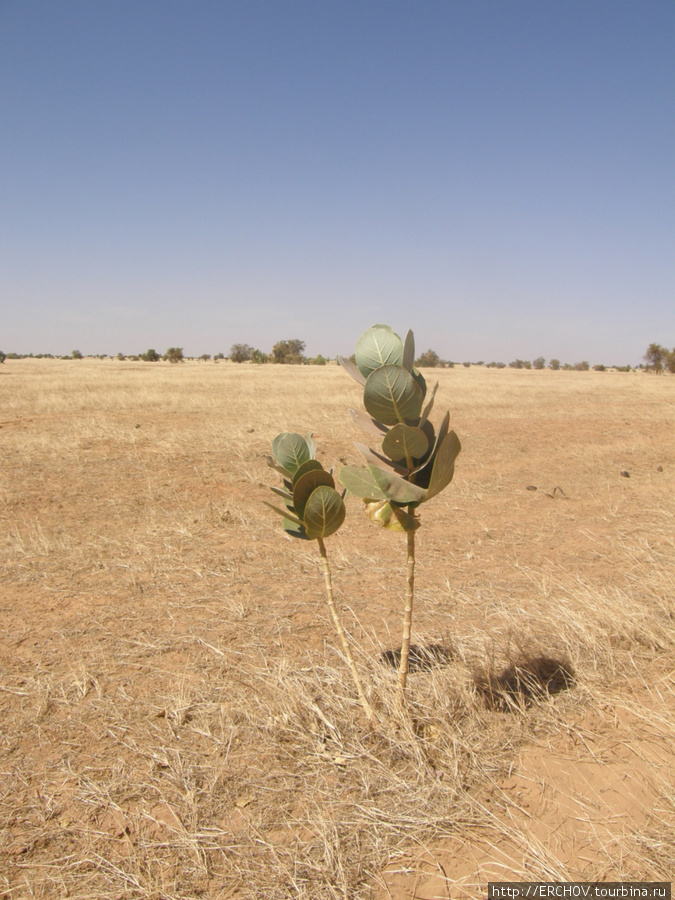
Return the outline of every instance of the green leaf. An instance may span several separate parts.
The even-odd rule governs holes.
[[[362,334],[357,343],[355,353],[356,364],[363,376],[367,379],[371,372],[385,365],[400,365],[403,357],[403,345],[399,336],[387,325],[375,325]]]
[[[271,486],[268,488],[274,493],[283,498],[286,503],[292,508],[293,500],[292,494],[285,490]]]
[[[265,454],[264,457],[267,463],[267,465],[284,476],[284,478],[291,479],[291,473],[282,467],[277,464],[272,456]]]
[[[449,427],[450,413],[446,412],[441,424],[432,449],[426,460],[417,468],[411,474],[415,476],[416,482],[421,485],[427,485],[431,474],[434,459],[442,441],[449,431]],[[428,422],[424,424],[424,429],[428,434],[427,429],[432,430],[433,426]]]
[[[414,362],[415,349],[414,336],[412,330],[409,330],[406,335],[402,360],[401,364],[408,372],[412,373]]]
[[[385,437],[382,444],[382,451],[393,461],[420,459],[426,454],[429,448],[428,438],[420,428],[399,423],[392,427]]]
[[[346,512],[344,503],[341,497],[335,489],[325,485],[316,488],[311,494],[305,506],[303,520],[304,527],[308,537],[312,539],[327,537],[336,532],[344,521]]]
[[[283,517],[288,520],[297,524],[298,525],[302,525],[302,522],[292,513],[288,509],[282,510],[274,506],[267,501],[262,502],[275,512]]]
[[[461,449],[461,444],[455,432],[451,430],[442,440],[434,459],[432,472],[426,496],[427,500],[438,494],[453,480],[455,461]]]
[[[427,392],[426,381],[423,375],[417,368],[413,368],[412,372],[412,376],[415,381],[419,386],[422,393],[422,399],[424,400]]]
[[[366,432],[381,439],[387,431],[387,426],[378,422],[366,413],[350,408],[349,413],[354,422],[360,426]]]
[[[317,460],[311,458],[298,467],[292,479],[294,485],[300,477],[309,471],[316,470],[323,470],[323,465]]]
[[[389,459],[377,453],[362,443],[358,442],[354,445],[364,457],[367,463],[371,463],[377,467],[382,468],[386,471],[393,471],[401,475],[405,476],[408,471],[405,467],[401,466]]]
[[[365,377],[354,363],[352,363],[349,359],[338,356],[337,361],[348,374],[355,380],[362,385],[365,385]]]
[[[335,483],[333,478],[329,473],[322,469],[315,469],[307,472],[296,481],[293,488],[293,505],[297,515],[300,519],[304,519],[304,514],[305,506],[312,492],[321,485],[328,486],[334,489]]]
[[[388,501],[366,501],[365,506],[366,515],[370,519],[388,530],[403,532],[416,530],[420,524],[418,520],[400,507],[394,506]]]
[[[388,498],[372,475],[370,469],[354,466],[346,466],[341,468],[339,474],[340,482],[349,492],[362,499],[383,500]]]
[[[434,401],[435,396],[440,382],[436,382],[432,391],[431,397],[425,406],[422,412],[418,427],[423,427],[427,420],[430,414],[433,407]]]
[[[308,433],[305,437],[305,441],[307,445],[310,454],[310,458],[314,459],[316,452],[316,443],[313,438],[313,433]]]
[[[272,448],[274,456],[278,464],[286,470],[292,476],[300,466],[311,458],[311,454],[306,441],[300,434],[294,433],[280,433],[273,441]]]
[[[423,400],[422,392],[410,374],[399,365],[385,365],[372,372],[367,379],[364,391],[364,404],[368,413],[375,419],[387,425],[392,425],[419,418]]]
[[[422,502],[426,495],[426,490],[393,473],[388,473],[370,464],[368,468],[375,482],[383,493],[386,499],[399,503],[405,504]],[[375,496],[367,499],[377,499]]]
[[[285,530],[291,537],[293,537],[305,540],[310,540],[303,525],[298,524],[286,518],[285,518],[282,523]]]

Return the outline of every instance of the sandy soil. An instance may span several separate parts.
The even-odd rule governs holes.
[[[484,896],[487,880],[669,880],[673,870],[675,681],[673,666],[675,474],[675,380],[636,373],[439,370],[435,420],[448,408],[463,445],[453,485],[425,508],[419,533],[415,641],[441,643],[452,650],[452,663],[411,677],[409,723],[391,719],[394,678],[377,660],[383,650],[399,646],[405,560],[402,538],[377,529],[350,498],[346,525],[328,544],[339,601],[358,661],[383,719],[375,734],[364,723],[325,608],[321,570],[314,546],[289,540],[262,503],[276,477],[262,459],[277,431],[314,432],[324,464],[360,463],[352,442],[363,439],[346,412],[360,403],[358,387],[337,368],[24,360],[0,366],[0,512],[2,516],[0,631],[0,897],[51,898],[418,898]],[[569,661],[576,674],[573,689],[510,712],[487,707],[475,689],[475,676],[538,653]]]

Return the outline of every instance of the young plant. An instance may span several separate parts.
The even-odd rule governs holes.
[[[339,477],[343,486],[364,501],[366,515],[385,529],[407,533],[407,581],[397,695],[399,704],[403,706],[408,672],[414,596],[415,559],[415,531],[421,525],[416,513],[418,507],[438,494],[453,480],[455,461],[461,449],[457,434],[449,429],[449,412],[445,415],[437,432],[429,419],[438,385],[434,387],[428,400],[425,378],[414,366],[414,334],[409,330],[404,341],[387,325],[375,325],[362,334],[357,343],[353,362],[339,357],[340,364],[363,388],[365,412],[351,409],[349,414],[356,423],[379,442],[379,449],[374,450],[360,443],[355,444],[366,460],[366,467],[347,466],[340,469]]]
[[[304,437],[295,433],[281,433],[274,440],[272,446],[273,456],[266,456],[267,464],[283,476],[283,488],[270,487],[272,491],[283,499],[285,508],[281,509],[265,501],[266,505],[283,517],[283,527],[291,537],[306,540],[316,540],[322,561],[328,606],[353,678],[361,704],[369,721],[373,720],[373,711],[368,701],[334,602],[331,574],[324,539],[338,531],[345,518],[345,507],[342,495],[336,490],[333,476],[315,459],[316,445],[311,435]]]

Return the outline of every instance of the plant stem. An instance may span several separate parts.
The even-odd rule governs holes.
[[[371,723],[374,716],[373,711],[365,695],[364,689],[348,643],[346,634],[339,618],[333,597],[332,580],[326,549],[322,538],[316,538],[322,559],[326,589],[327,601],[336,629],[340,638],[345,656],[348,662],[359,697],[367,719]]]
[[[400,661],[398,676],[397,702],[399,707],[403,707],[408,672],[414,595],[415,556],[415,531],[407,531],[407,577],[406,596],[403,623],[403,630]],[[409,508],[409,512],[413,515],[413,510]]]

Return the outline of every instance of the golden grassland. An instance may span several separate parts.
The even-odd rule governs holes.
[[[410,675],[408,719],[394,710],[395,676],[377,657],[398,644],[405,583],[405,537],[378,530],[350,497],[345,527],[327,542],[339,605],[380,722],[372,731],[364,722],[323,601],[320,561],[314,544],[290,540],[262,502],[277,477],[262,459],[278,431],[314,432],[323,464],[360,463],[353,442],[362,438],[346,411],[360,405],[360,388],[336,367],[281,367],[188,362],[183,364],[24,359],[0,366],[2,593],[0,628],[0,896],[10,898],[124,898],[184,900],[195,898],[413,898],[482,896],[491,880],[670,880],[673,871],[675,686],[673,666],[675,594],[675,379],[639,373],[498,370],[475,367],[437,370],[436,422],[447,407],[463,445],[452,486],[421,509],[414,641],[440,643],[453,654],[448,664]],[[571,690],[506,710],[485,705],[475,681],[537,654],[567,661],[577,675]]]

